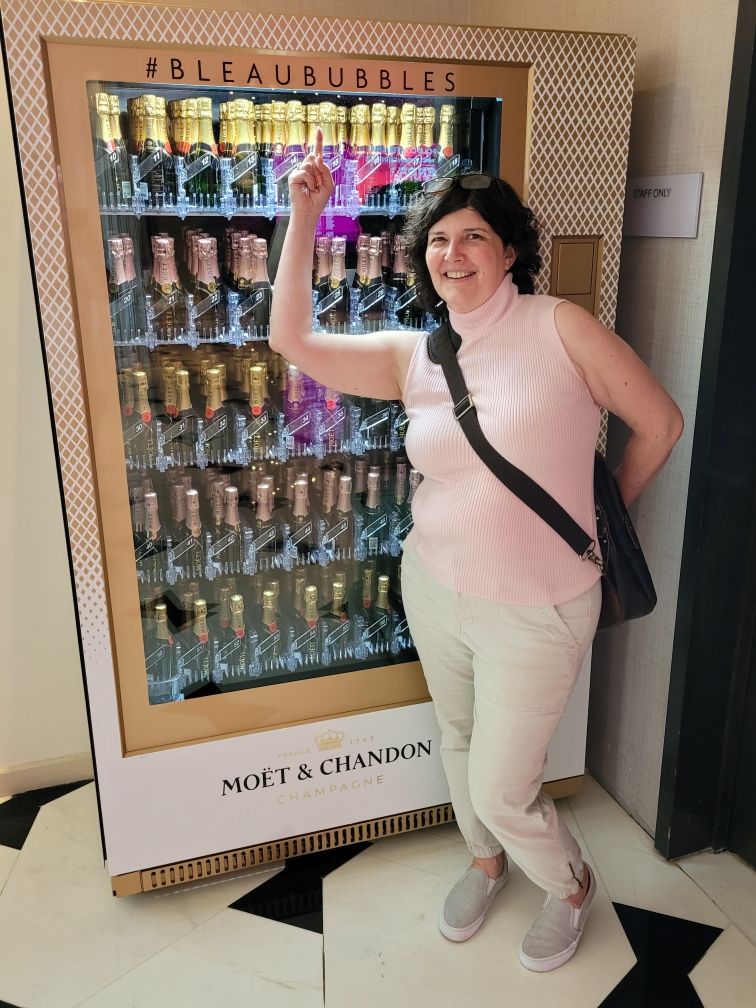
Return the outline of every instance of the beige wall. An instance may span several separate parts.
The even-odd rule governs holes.
[[[661,601],[656,615],[641,623],[613,633],[597,643],[589,739],[589,766],[622,803],[650,830],[655,821],[693,421],[694,417],[737,4],[736,0],[673,2],[665,6],[648,0],[617,0],[612,5],[580,0],[514,0],[505,4],[486,1],[383,0],[379,14],[386,19],[625,33],[638,38],[638,58],[630,157],[631,174],[704,171],[705,177],[699,236],[696,240],[627,239],[624,244],[617,327],[652,367],[684,409],[688,432],[664,473],[635,509],[638,527],[655,573]],[[19,382],[11,388],[17,399],[19,387],[36,389],[34,434],[39,442],[31,452],[25,421],[20,427],[13,473],[15,487],[45,477],[55,503],[35,516],[26,501],[2,500],[4,527],[14,529],[44,522],[45,538],[32,538],[34,548],[44,560],[45,580],[39,578],[39,563],[30,561],[30,547],[12,546],[11,574],[3,586],[11,595],[2,611],[12,643],[10,665],[0,669],[0,695],[15,699],[12,709],[25,715],[7,729],[0,719],[0,766],[80,752],[86,739],[80,680],[67,587],[67,571],[49,437],[36,327],[25,314],[21,323],[3,329]],[[11,301],[17,315],[28,302],[28,275],[17,200],[7,184],[0,190],[5,220],[12,222],[3,255],[11,248],[13,287]],[[35,639],[23,610],[23,599],[42,589],[49,638]],[[276,0],[272,13],[323,16],[325,8],[308,0]],[[172,5],[271,12],[271,6],[232,0],[222,3],[186,0]],[[337,0],[327,8],[328,15],[364,17],[364,3]],[[34,641],[33,661],[27,660],[30,639]]]
[[[70,780],[90,773],[89,743],[70,580],[41,349],[12,141],[6,86],[3,78],[0,87],[0,213],[4,237],[0,245],[0,303],[2,307],[0,358],[3,362],[3,418],[9,437],[4,440],[2,489],[0,493],[0,528],[4,529],[0,592],[0,795]]]

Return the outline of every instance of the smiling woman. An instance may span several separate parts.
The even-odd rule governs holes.
[[[396,331],[351,336],[311,332],[310,273],[316,223],[334,187],[322,157],[322,138],[290,180],[291,218],[280,261],[271,324],[271,346],[331,388],[382,398],[402,397],[409,421],[405,447],[411,462],[424,476],[411,501],[414,526],[404,543],[402,590],[405,609],[441,729],[441,754],[458,823],[472,855],[472,865],[446,897],[438,926],[445,937],[463,942],[480,928],[493,899],[509,879],[505,851],[549,896],[520,949],[521,964],[540,973],[560,966],[575,954],[596,887],[576,841],[541,788],[548,746],[570,698],[597,625],[601,600],[598,566],[582,562],[564,541],[487,469],[473,451],[457,421],[441,367],[430,356],[425,335]],[[634,352],[580,307],[534,293],[533,277],[541,268],[534,216],[505,181],[478,174],[431,181],[407,217],[405,233],[423,305],[438,317],[446,315],[460,342],[457,356],[483,432],[496,450],[542,486],[594,539],[593,462],[602,405],[618,414],[633,431],[617,476],[626,501],[632,499],[661,468],[683,427],[679,410]]]

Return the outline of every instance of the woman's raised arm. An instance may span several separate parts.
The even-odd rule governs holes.
[[[319,129],[315,149],[290,176],[289,185],[291,213],[275,280],[270,331],[270,347],[320,383],[344,393],[384,399],[397,399],[401,396],[409,360],[419,335],[413,332],[389,331],[355,335],[314,332],[312,328],[311,271],[316,224],[334,188],[332,176],[322,157],[322,134]]]

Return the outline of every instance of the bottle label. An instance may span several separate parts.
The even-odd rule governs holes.
[[[199,540],[194,538],[193,536],[190,536],[174,548],[173,552],[174,560],[182,556],[195,546],[199,546]]]
[[[265,302],[269,292],[266,288],[259,288],[242,301],[239,306],[239,314],[243,315],[253,310],[260,305]]]
[[[244,159],[235,163],[233,167],[231,177],[232,183],[238,182],[243,176],[256,167],[257,163],[257,153],[253,151],[244,157]]]
[[[195,305],[195,316],[199,317],[218,304],[220,300],[220,290],[216,289],[200,302]]]
[[[411,528],[413,524],[413,519],[411,511],[401,519],[397,526],[397,534],[400,535],[407,533]]]
[[[388,624],[388,615],[384,615],[373,623],[366,627],[363,633],[363,639],[366,640],[376,635],[386,628]]]
[[[204,438],[205,442],[225,431],[228,423],[228,418],[226,414],[223,414],[212,423],[207,425],[204,429]]]
[[[124,445],[127,445],[138,437],[144,432],[148,425],[140,420],[124,431]]]
[[[146,659],[146,665],[147,671],[162,661],[166,655],[168,648],[168,644],[162,644],[158,649],[151,653]]]
[[[226,659],[234,653],[239,651],[244,645],[244,638],[234,637],[234,639],[230,641],[218,650],[216,657],[220,660]]]
[[[160,297],[152,301],[152,314],[153,318],[157,318],[165,312],[175,306],[179,297],[179,292],[175,290],[171,293]]]
[[[386,286],[382,283],[377,283],[362,294],[358,309],[359,314],[363,314],[385,299]]]
[[[156,544],[152,539],[148,539],[135,550],[135,558],[137,562],[152,554],[157,552]]]
[[[325,637],[324,642],[324,646],[329,647],[336,643],[337,641],[351,630],[351,623],[349,620],[345,620],[334,630]]]
[[[185,179],[188,181],[204,170],[210,167],[213,161],[213,155],[208,151],[186,165],[186,172]]]
[[[358,185],[367,179],[379,169],[381,165],[386,159],[386,154],[378,152],[370,155],[360,165],[355,175],[355,181]]]
[[[324,543],[333,542],[344,532],[348,529],[349,525],[348,519],[344,519],[336,525],[326,531],[323,537]]]
[[[219,539],[210,546],[210,553],[211,557],[216,557],[223,552],[233,543],[239,538],[235,531],[231,531]]]
[[[269,422],[269,414],[265,411],[253,422],[244,429],[243,434],[244,439],[248,440],[252,438],[262,430]]]
[[[207,649],[207,643],[200,642],[182,655],[182,662],[185,669],[187,665],[190,665],[205,656]]]
[[[387,525],[388,517],[384,512],[373,522],[363,529],[361,539],[369,539],[376,536],[379,531]]]
[[[262,534],[253,540],[253,547],[258,551],[262,549],[270,542],[276,538],[276,528],[274,524],[264,530]]]
[[[134,181],[138,183],[149,174],[152,170],[158,166],[166,155],[165,149],[159,147],[137,164],[134,170]]]
[[[419,176],[422,168],[422,156],[404,159],[396,171],[394,178],[394,184],[399,184],[405,181]]]
[[[307,522],[293,535],[291,537],[290,542],[293,546],[297,544],[304,538],[312,534],[312,522]]]
[[[340,286],[332,290],[316,303],[315,311],[316,315],[321,316],[342,301],[344,296],[344,292]]]
[[[345,409],[343,407],[327,415],[328,418],[323,423],[321,427],[321,432],[325,433],[334,429],[344,422],[346,415]]]
[[[386,407],[366,418],[361,424],[361,430],[369,431],[371,429],[387,422],[389,417],[389,408]]]
[[[280,630],[277,630],[272,633],[266,634],[261,638],[257,648],[258,654],[262,654],[272,649],[277,651],[280,640]]]
[[[309,628],[302,634],[292,642],[292,651],[300,651],[312,640],[317,636],[317,624],[315,627]]]
[[[163,444],[166,442],[171,441],[178,437],[186,431],[188,425],[186,419],[182,419],[174,424],[162,430],[160,442]]]

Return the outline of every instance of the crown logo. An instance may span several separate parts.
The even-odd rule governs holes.
[[[323,751],[340,748],[346,733],[341,731],[337,731],[330,729],[315,738],[318,750]]]

